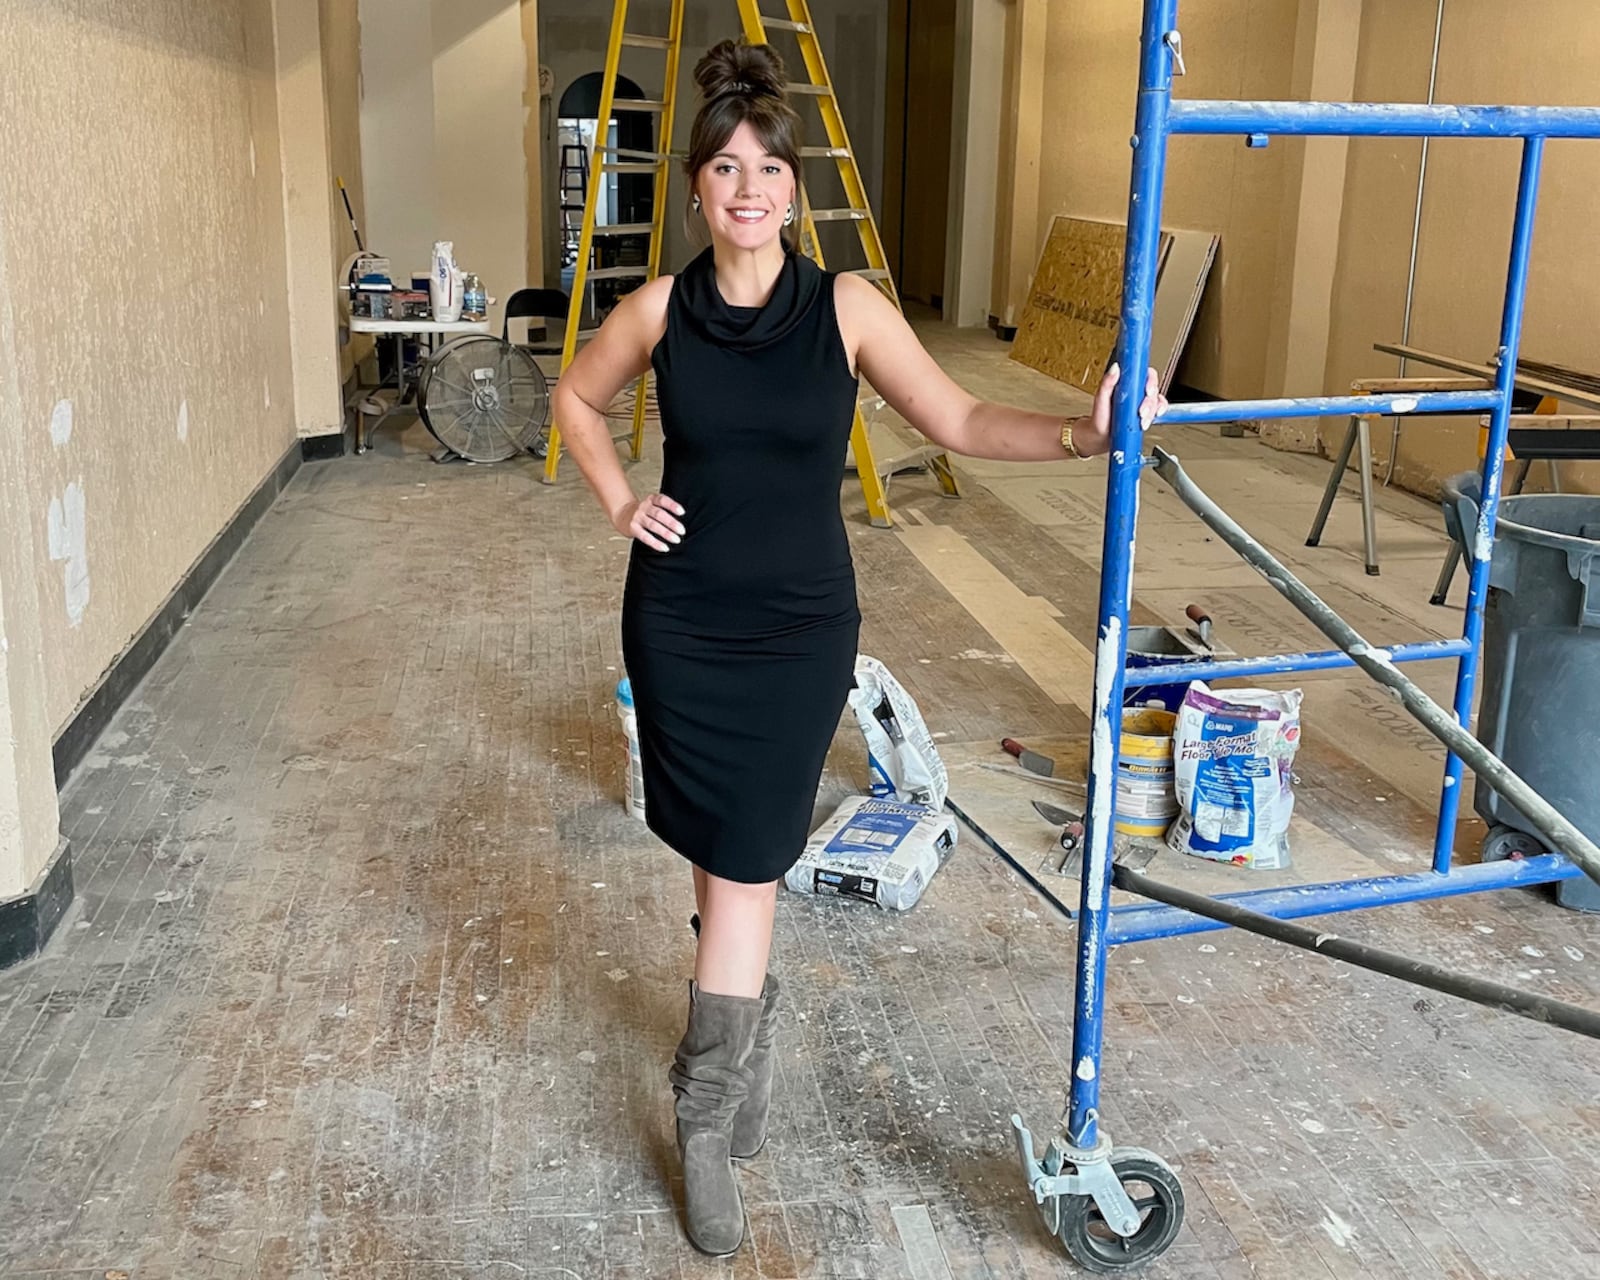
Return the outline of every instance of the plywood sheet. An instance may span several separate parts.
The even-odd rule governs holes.
[[[1012,359],[1092,394],[1112,356],[1119,324],[1126,227],[1122,224],[1057,216],[1054,220],[1034,274],[1033,286],[1013,343]],[[1159,241],[1156,291],[1152,311],[1151,363],[1161,373],[1163,390],[1169,387],[1196,317],[1219,244],[1215,233],[1196,231],[1163,231]]]
[[[1010,355],[1014,360],[1088,392],[1094,392],[1111,358],[1119,323],[1126,228],[1122,224],[1056,216],[1042,251]],[[1157,254],[1164,261],[1173,239],[1163,232]]]

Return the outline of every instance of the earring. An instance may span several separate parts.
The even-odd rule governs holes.
[[[794,223],[796,216],[796,206],[791,202],[787,208],[783,226],[789,226]]]
[[[697,215],[701,210],[701,200],[697,193],[692,198],[692,208]]]

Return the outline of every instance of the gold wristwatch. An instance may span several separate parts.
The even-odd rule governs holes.
[[[1078,449],[1072,436],[1077,419],[1065,419],[1061,431],[1061,441],[1064,449],[1074,458],[1082,460],[1084,456]]]

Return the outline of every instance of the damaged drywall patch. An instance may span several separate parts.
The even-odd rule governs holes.
[[[189,434],[189,407],[185,398],[180,405],[177,421],[177,435],[180,442],[186,442]]]
[[[73,426],[73,406],[70,399],[63,398],[57,401],[52,410],[49,425],[50,436],[53,444],[57,449],[63,447],[69,442]]]
[[[80,624],[87,609],[90,587],[86,540],[86,515],[84,494],[81,480],[70,483],[62,497],[52,498],[48,515],[48,545],[51,560],[64,562],[65,602],[70,624],[75,627]]]

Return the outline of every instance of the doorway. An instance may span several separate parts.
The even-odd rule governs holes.
[[[557,181],[554,192],[560,239],[560,284],[570,295],[575,276],[583,214],[592,172],[604,73],[596,71],[576,78],[561,95],[557,109]],[[596,199],[596,225],[601,227],[649,224],[653,218],[654,182],[650,175],[609,173],[600,175]],[[629,108],[628,102],[646,99],[643,90],[626,76],[617,76],[610,119],[606,122],[603,146],[611,151],[653,152],[656,120],[650,112]],[[591,246],[590,267],[637,266],[648,260],[649,234],[597,237]],[[609,279],[592,282],[588,297],[580,301],[584,323],[596,323],[608,313],[624,293],[637,286],[638,281]]]
[[[943,311],[949,229],[957,38],[960,0],[889,0],[883,216],[885,252],[902,298]]]

